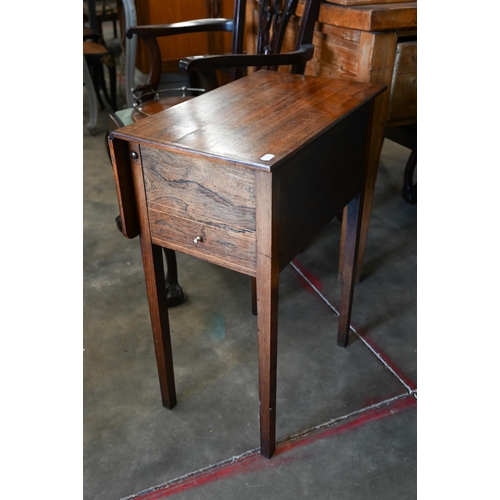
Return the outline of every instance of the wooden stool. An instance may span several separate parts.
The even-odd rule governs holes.
[[[83,53],[89,69],[94,87],[101,109],[104,109],[104,105],[99,92],[102,91],[107,102],[112,107],[113,111],[117,111],[116,94],[116,69],[114,57],[105,46],[89,39],[83,42]],[[110,93],[108,93],[103,70],[103,66],[107,66],[110,83]]]

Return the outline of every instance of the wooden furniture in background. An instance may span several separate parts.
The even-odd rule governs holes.
[[[314,37],[315,52],[312,60],[306,64],[305,74],[387,85],[389,90],[376,99],[374,114],[374,126],[370,148],[370,166],[366,181],[366,198],[363,210],[357,281],[359,282],[372,207],[379,160],[386,127],[413,124],[417,121],[416,110],[417,84],[416,69],[417,1],[397,2],[390,0],[380,0],[376,2],[368,0],[325,0],[321,6],[317,27]],[[284,45],[284,50],[289,50],[293,43],[293,29]],[[301,15],[302,1],[296,12]]]
[[[258,71],[248,76],[112,133],[110,142],[124,235],[140,239],[163,404],[170,409],[176,405],[176,397],[161,247],[185,253],[252,277],[256,289],[258,334],[261,453],[269,459],[275,452],[277,336],[279,272],[346,206],[346,233],[338,343],[345,346],[349,330],[362,200],[373,98],[384,90],[382,86],[281,73],[276,71]]]
[[[84,0],[83,5],[83,80],[86,88],[89,105],[90,118],[87,127],[92,136],[98,133],[97,122],[98,106],[104,110],[104,103],[101,97],[101,93],[114,111],[117,109],[116,94],[116,68],[114,55],[106,45],[102,31],[102,24],[107,21],[113,22],[116,36],[117,6],[117,0]],[[105,67],[108,73],[109,93],[104,72]]]
[[[101,91],[113,110],[117,110],[116,97],[116,70],[114,56],[104,45],[97,42],[100,38],[99,34],[94,29],[83,26],[83,81],[87,94],[89,106],[89,120],[87,124],[87,129],[91,135],[97,134],[97,122],[98,106],[104,110],[104,104],[101,98]],[[104,67],[108,69],[110,91],[108,93],[106,81],[104,75]]]
[[[105,99],[114,111],[117,111],[116,92],[116,69],[114,56],[104,45],[95,42],[89,39],[83,41],[83,55],[88,66],[98,102],[102,110],[105,107],[100,95],[101,91]],[[107,85],[104,74],[104,67],[107,68],[109,79],[109,93],[107,87]]]

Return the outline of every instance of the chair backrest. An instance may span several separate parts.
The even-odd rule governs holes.
[[[258,0],[258,28],[256,48],[256,54],[277,54],[281,53],[285,34],[289,21],[296,13],[299,0]],[[304,8],[303,21],[297,37],[295,49],[299,49],[300,45],[312,43],[315,22],[317,21],[321,0],[304,0]],[[242,54],[242,39],[245,26],[245,17],[247,0],[235,0],[233,24],[233,54]]]
[[[257,54],[281,54],[286,31],[291,17],[295,15],[299,1],[297,0],[259,0],[259,21],[257,43]],[[312,44],[315,24],[318,18],[321,0],[306,0],[301,23],[297,35],[294,49],[299,50],[301,46]],[[293,69],[293,72],[299,73],[303,73],[305,69],[305,64]]]
[[[259,2],[259,19],[257,43],[257,54],[276,54],[281,52],[283,42],[286,29],[291,16],[294,15],[298,4],[298,0],[264,0]]]
[[[296,11],[300,0],[258,0],[258,19],[256,47],[256,54],[260,55],[281,54],[286,31],[290,20],[296,13]],[[321,0],[306,0],[305,2],[303,18],[297,36],[295,44],[295,50],[306,44],[312,44],[315,23],[318,17]],[[243,50],[242,36],[245,26],[246,0],[235,0],[233,40],[233,54],[241,54]],[[303,73],[305,69],[305,64],[295,68],[293,72]],[[238,78],[242,72],[234,69],[232,73],[232,79]],[[277,66],[266,66],[266,69],[277,69]]]

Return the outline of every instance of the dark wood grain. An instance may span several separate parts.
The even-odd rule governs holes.
[[[144,147],[142,153],[145,182],[148,195],[148,204],[152,209],[167,211],[171,209],[180,212],[179,216],[199,220],[216,221],[247,232],[255,232],[255,189],[254,172],[250,170],[235,168],[233,163],[223,162],[213,158],[177,154],[167,151]]]
[[[227,226],[210,223],[202,223],[198,221],[177,216],[175,211],[163,212],[149,209],[151,237],[156,244],[167,247],[240,272],[251,276],[255,276],[256,260],[256,246],[255,233],[238,232]],[[202,238],[198,243],[193,243],[196,237]]]

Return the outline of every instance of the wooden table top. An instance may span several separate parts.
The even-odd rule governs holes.
[[[277,167],[287,156],[303,147],[321,133],[346,116],[346,110],[350,113],[384,90],[385,86],[297,75],[273,71],[258,71],[248,76],[133,124],[113,132],[112,137],[141,142],[143,144],[170,150],[188,152],[228,159],[241,166],[270,171]]]

